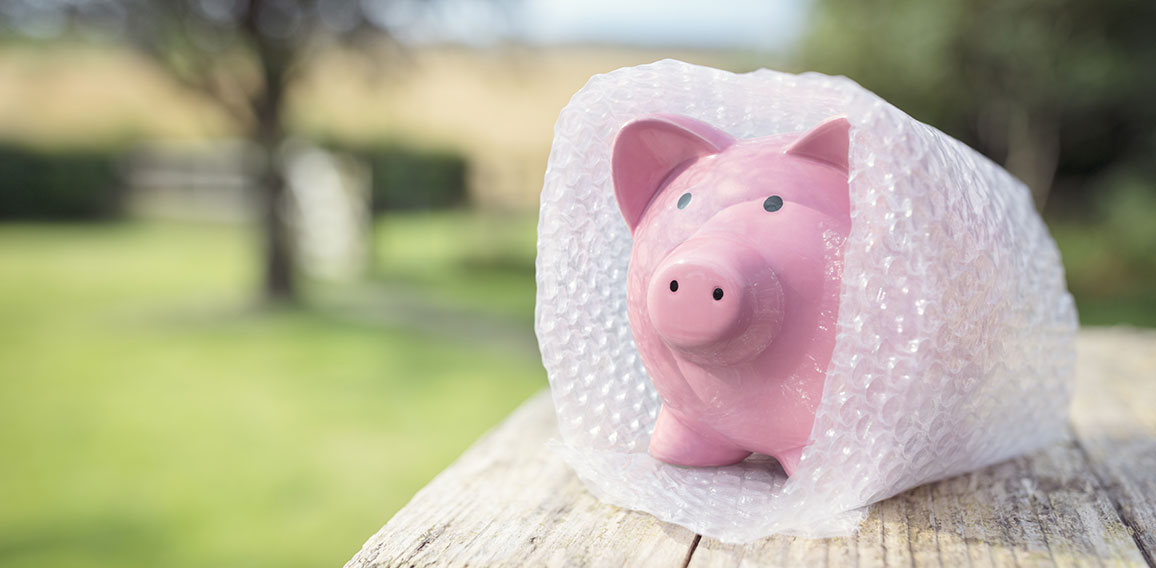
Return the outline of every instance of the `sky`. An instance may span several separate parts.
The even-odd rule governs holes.
[[[406,43],[460,43],[481,46],[507,40],[538,44],[574,43],[707,48],[726,48],[772,52],[791,47],[802,34],[812,0],[441,0],[434,2],[417,0],[360,0],[369,19],[391,30],[394,36]],[[20,2],[0,4],[7,17],[16,19],[23,31],[34,35],[55,36],[66,28],[63,8],[75,1],[77,6],[118,6],[80,0],[27,0]],[[238,0],[198,0],[195,4],[211,18],[216,13],[227,14],[239,6]],[[341,16],[350,10],[337,8],[348,3],[324,0],[318,5],[331,7],[323,13],[327,22],[339,30],[349,21]],[[111,23],[118,21],[117,9],[95,10],[92,14],[105,13]]]
[[[535,44],[572,43],[595,43],[747,49],[763,51],[777,51],[792,45],[802,33],[809,6],[809,0],[730,0],[724,1],[680,0],[518,0],[500,8],[501,4],[486,0],[450,0],[433,4],[437,8],[434,14],[413,14],[402,35],[415,42],[454,41],[470,44],[487,44],[503,39],[520,40]],[[393,21],[406,20],[405,15],[393,14]]]

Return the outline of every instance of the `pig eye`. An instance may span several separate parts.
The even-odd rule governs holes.
[[[692,198],[692,194],[688,192],[683,194],[679,199],[677,203],[677,208],[681,210],[685,208],[690,202]]]
[[[765,200],[763,204],[764,209],[769,212],[774,212],[780,210],[783,204],[783,201],[781,197],[776,195],[772,195]]]

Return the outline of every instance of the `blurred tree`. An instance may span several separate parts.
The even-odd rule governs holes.
[[[296,299],[295,262],[286,207],[286,184],[277,162],[277,152],[285,138],[283,115],[287,91],[319,47],[336,43],[359,49],[396,46],[397,23],[412,20],[434,0],[0,0],[0,24],[22,33],[41,36],[81,31],[123,40],[151,58],[178,81],[219,103],[262,149],[265,157],[259,177],[264,233],[264,290],[267,300],[290,301]]]
[[[815,70],[847,75],[918,118],[956,136],[1005,166],[1030,187],[1041,209],[1058,173],[1076,176],[1097,175],[1127,159],[1149,170],[1150,179],[1156,179],[1150,160],[1156,129],[1156,33],[1156,4],[1148,0],[879,0],[816,0],[810,33],[802,45],[802,63]]]

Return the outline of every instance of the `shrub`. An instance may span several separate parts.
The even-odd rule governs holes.
[[[115,152],[95,150],[40,150],[8,144],[0,144],[0,219],[105,219],[120,216],[124,209],[124,189],[117,173]]]
[[[436,151],[416,149],[393,143],[385,143],[368,146],[353,146],[342,144],[327,144],[331,149],[352,154],[362,159],[370,170],[372,210],[377,213],[389,210],[417,210],[446,209],[465,205],[467,198],[467,160],[463,155],[450,151]]]

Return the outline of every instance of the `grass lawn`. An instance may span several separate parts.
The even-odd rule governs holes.
[[[1120,324],[1145,327],[1156,327],[1156,250],[1156,243],[1146,236],[1129,234],[1136,230],[1126,225],[1105,223],[1101,224],[1053,223],[1049,226],[1062,254],[1069,289],[1075,298],[1082,325],[1115,325]],[[1149,224],[1142,227],[1152,233]]]
[[[441,213],[386,216],[375,233],[375,283],[348,294],[331,288],[313,298],[399,295],[394,304],[345,302],[339,311],[320,300],[301,310],[260,310],[252,300],[256,280],[253,235],[246,228],[216,225],[131,223],[108,225],[0,225],[0,491],[0,566],[339,566],[407,499],[481,434],[546,382],[538,361],[524,350],[502,350],[490,339],[398,324],[392,312],[404,304],[410,314],[472,314],[470,321],[494,322],[482,335],[529,335],[533,306],[534,219]],[[1098,232],[1061,226],[1055,232],[1066,259],[1085,323],[1156,323],[1155,300],[1147,286],[1122,284],[1151,268],[1150,261],[1110,255]],[[351,317],[351,309],[386,317]],[[440,325],[454,327],[455,315]]]
[[[375,243],[376,273],[388,282],[403,282],[426,290],[434,301],[452,307],[521,321],[532,326],[536,290],[534,275],[537,217],[524,215],[482,215],[463,212],[393,215],[384,217],[376,226]]]
[[[268,311],[254,308],[255,259],[249,230],[230,226],[132,223],[115,225],[0,225],[0,455],[0,566],[339,566],[409,497],[480,435],[546,382],[538,361],[456,339],[345,318],[321,309]],[[528,322],[533,303],[532,238],[509,233],[511,252],[484,254],[445,233],[466,223],[463,219],[401,219],[384,222],[379,237],[382,273],[429,287],[430,297]],[[473,286],[443,278],[473,275]],[[441,250],[422,262],[419,247]]]

